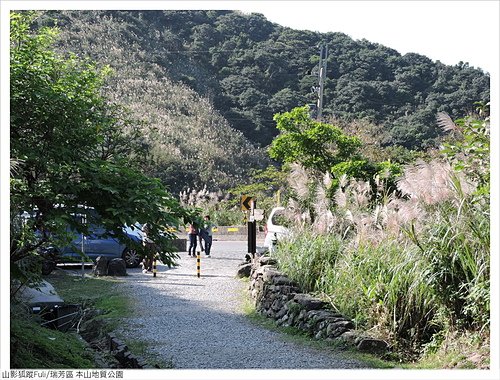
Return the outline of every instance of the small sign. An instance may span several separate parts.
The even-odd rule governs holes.
[[[251,197],[246,195],[242,195],[241,200],[241,210],[246,211],[250,210],[252,208],[253,198]]]
[[[264,216],[264,209],[254,209],[254,219],[255,221],[259,221],[263,220]]]

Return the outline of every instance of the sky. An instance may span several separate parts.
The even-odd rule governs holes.
[[[403,54],[410,52],[426,55],[434,61],[438,60],[445,64],[454,65],[462,61],[491,73],[499,67],[499,30],[500,20],[499,1],[320,1],[272,1],[268,2],[256,1],[244,1],[234,2],[239,9],[246,12],[258,12],[264,14],[270,21],[296,29],[324,32],[342,32],[355,39],[366,39],[394,49]]]
[[[490,73],[492,90],[492,126],[498,126],[498,92],[500,17],[499,0],[483,1],[279,1],[94,1],[1,1],[0,44],[2,55],[0,75],[2,88],[1,97],[1,124],[0,165],[2,182],[0,180],[1,202],[0,225],[5,226],[9,223],[8,208],[9,186],[7,181],[9,174],[9,130],[8,99],[8,13],[10,9],[236,9],[246,12],[262,13],[270,21],[296,29],[324,32],[342,32],[356,39],[363,39],[382,44],[403,54],[410,52],[421,54],[450,65],[463,61]],[[499,159],[498,148],[499,135],[497,128],[492,128],[492,190],[498,194]],[[2,324],[8,320],[8,286],[2,286],[1,292],[2,306]],[[8,279],[8,255],[2,255],[1,278]],[[497,340],[492,347],[493,368],[498,368],[499,349]],[[6,228],[2,227],[1,233],[2,251],[6,252],[9,239]],[[9,352],[9,340],[2,335],[0,351]],[[499,212],[492,214],[492,230],[499,226]],[[499,196],[492,196],[492,210],[499,210]],[[498,280],[496,275],[492,284],[492,294],[499,294]],[[498,255],[492,255],[492,269],[498,273]],[[492,234],[492,247],[499,247],[498,234]],[[404,377],[409,379],[424,375],[405,372]],[[457,378],[452,373],[440,373],[441,378]],[[492,326],[498,334],[498,323],[494,320]],[[401,373],[395,373],[387,378],[401,377]],[[494,303],[494,308],[498,317],[498,303]],[[343,378],[350,378],[355,375],[344,374]],[[484,373],[484,378],[490,378],[491,373]],[[427,374],[430,379],[435,375]],[[2,361],[2,370],[6,364]],[[281,378],[276,374],[275,379]]]

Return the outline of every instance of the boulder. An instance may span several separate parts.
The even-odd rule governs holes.
[[[277,263],[276,259],[272,258],[268,256],[262,256],[260,257],[259,257],[258,261],[260,265],[274,265]]]
[[[105,276],[107,275],[108,265],[108,260],[106,257],[100,256],[98,258],[97,256],[95,263],[94,263],[92,272],[94,276]]]
[[[237,272],[236,276],[239,278],[250,277],[251,267],[252,269],[252,264],[250,263],[243,263],[243,264],[239,266]]]
[[[377,339],[369,338],[362,338],[357,345],[357,349],[360,351],[369,353],[378,354],[384,353],[388,350],[388,345],[385,341]]]
[[[304,309],[309,310],[316,310],[320,309],[326,305],[326,303],[305,293],[299,293],[294,296],[294,301],[301,305]]]
[[[107,274],[110,276],[126,276],[127,274],[125,261],[121,258],[115,258],[110,261],[109,260]]]

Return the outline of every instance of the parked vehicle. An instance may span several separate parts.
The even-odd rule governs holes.
[[[123,258],[127,267],[131,268],[138,267],[142,259],[137,250],[132,247],[132,244],[127,245],[122,243],[118,239],[108,235],[103,227],[92,226],[89,235],[76,234],[70,245],[63,247],[57,247],[51,246],[44,248],[41,252],[45,259],[43,263],[42,273],[47,274],[51,272],[58,263],[81,263],[85,256],[94,261],[100,256],[110,259],[117,258]],[[138,243],[142,241],[142,234],[139,228],[132,228],[127,226],[123,228],[127,236],[133,241]]]
[[[290,235],[291,232],[289,228],[288,228],[283,225],[283,221],[285,218],[285,214],[286,210],[285,207],[274,207],[270,213],[264,229],[265,234],[264,247],[272,250],[278,241]]]

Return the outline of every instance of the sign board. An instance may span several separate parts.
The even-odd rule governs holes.
[[[253,202],[253,198],[249,196],[245,195],[242,195],[241,200],[241,210],[243,211],[247,211],[251,209],[252,207]]]
[[[264,209],[254,209],[254,219],[255,221],[259,221],[263,220],[264,216]]]

